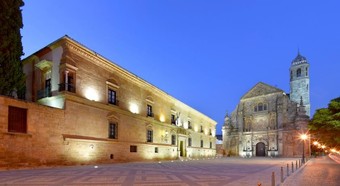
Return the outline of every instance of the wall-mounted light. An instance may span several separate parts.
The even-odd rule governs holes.
[[[135,114],[138,114],[139,113],[139,109],[137,104],[133,103],[130,103],[130,108],[129,106],[130,112],[131,112]]]
[[[97,91],[98,90],[96,90],[93,88],[90,87],[85,90],[85,94],[84,94],[86,98],[92,101],[99,101],[99,95]]]
[[[161,122],[165,122],[165,116],[162,114],[161,114],[159,119],[160,119]]]

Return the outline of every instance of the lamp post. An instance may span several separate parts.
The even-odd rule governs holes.
[[[299,137],[301,138],[303,142],[302,147],[302,164],[306,163],[305,162],[305,157],[304,148],[305,140],[307,139],[307,135],[305,134],[303,134]]]

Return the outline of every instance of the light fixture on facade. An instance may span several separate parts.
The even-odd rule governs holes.
[[[130,109],[129,107],[131,113],[132,112],[134,114],[138,114],[139,113],[139,109],[137,105],[138,104],[132,103],[130,103]]]
[[[95,89],[91,88],[87,88],[85,91],[85,97],[90,100],[93,101],[99,101],[99,95],[98,93]]]
[[[161,122],[165,122],[165,117],[162,113],[160,116],[160,120]]]

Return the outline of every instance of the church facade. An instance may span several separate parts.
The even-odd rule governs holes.
[[[305,141],[300,139],[301,134],[307,133],[307,126],[310,112],[309,89],[309,65],[305,57],[301,56],[299,52],[296,58],[292,61],[290,69],[290,94],[287,94],[282,90],[264,83],[260,82],[247,92],[241,99],[235,110],[230,115],[226,114],[224,125],[222,129],[223,137],[223,146],[225,154],[232,156],[251,157],[267,156],[276,157],[301,157],[303,150],[307,156],[309,153],[309,140]],[[305,149],[302,149],[305,142]]]

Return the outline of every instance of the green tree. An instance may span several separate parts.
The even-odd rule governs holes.
[[[340,97],[334,99],[328,104],[328,108],[324,108],[317,110],[313,117],[313,118],[308,125],[311,133],[321,142],[326,144],[331,147],[335,147],[340,146]]]
[[[25,76],[22,69],[21,57],[23,54],[23,49],[21,39],[20,29],[23,27],[21,9],[20,9],[24,4],[22,0],[0,0],[0,94],[8,96],[15,96],[16,94],[20,98],[24,98],[25,86]]]

